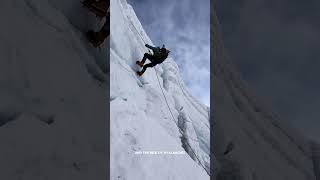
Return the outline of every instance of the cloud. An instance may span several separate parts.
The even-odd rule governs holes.
[[[160,46],[164,43],[167,48],[171,50],[170,56],[177,62],[184,80],[191,93],[201,101],[209,106],[210,93],[210,17],[209,0],[201,0],[197,1],[189,0],[164,0],[160,1],[148,0],[129,0],[128,2],[132,5],[145,30],[155,44]]]

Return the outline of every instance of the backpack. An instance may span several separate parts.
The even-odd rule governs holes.
[[[168,56],[170,52],[170,51],[166,49],[166,52],[161,52],[160,54],[160,58],[158,64],[162,63]]]

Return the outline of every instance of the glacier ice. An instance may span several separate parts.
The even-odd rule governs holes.
[[[150,179],[158,180],[169,179],[179,180],[190,179],[204,180],[209,179],[210,159],[209,153],[210,149],[209,109],[192,96],[187,90],[179,74],[179,70],[177,65],[172,58],[168,58],[163,64],[157,66],[153,69],[148,69],[142,77],[137,77],[135,73],[137,69],[136,61],[141,59],[147,50],[144,45],[146,44],[154,45],[145,32],[132,7],[124,0],[111,0],[111,27],[110,50],[110,95],[111,99],[110,106],[111,120],[110,124],[111,138],[111,179],[149,180]],[[136,151],[183,151],[187,153],[180,155],[136,155]]]

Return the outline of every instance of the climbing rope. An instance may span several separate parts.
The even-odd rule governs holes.
[[[132,28],[133,26],[140,37],[141,39],[144,43],[144,44],[148,44],[146,42],[140,33],[135,26],[131,21],[131,20],[128,16],[126,17],[130,20],[129,21],[132,26]]]
[[[184,99],[187,101],[189,100],[185,97],[187,97],[187,94],[182,87],[181,83],[182,85],[181,81],[182,83],[181,77],[178,81],[178,84],[181,90],[181,91],[184,95]],[[210,129],[210,128],[206,123],[202,122],[204,125]],[[188,114],[189,119],[191,119],[192,121],[192,119]],[[173,73],[176,75],[177,75],[177,72]],[[200,111],[198,108],[197,110],[200,112]],[[209,115],[208,117],[210,118]]]
[[[165,100],[168,108],[172,117],[173,122],[177,125],[178,128],[181,135],[184,135],[184,133],[179,127],[177,121],[176,121],[174,116],[172,112],[166,97],[162,87],[159,79],[158,74],[155,68],[154,67],[156,74],[157,78],[159,85],[159,86],[161,90]],[[189,148],[198,161],[198,162],[207,173],[209,176],[210,174],[210,173],[201,162],[201,161],[198,157],[197,155],[192,148],[190,144],[186,141],[186,143],[185,143]],[[187,138],[189,138],[188,136]]]
[[[159,77],[155,67],[153,67],[155,71],[159,86],[161,90],[167,106],[171,115],[172,119],[172,120],[176,125],[177,126],[179,131],[182,136],[184,136],[184,132],[180,129],[178,125],[178,121],[176,121],[176,119],[173,114],[168,102],[165,94],[161,85]],[[188,142],[187,140],[184,144],[188,146],[194,156],[197,160],[201,167],[206,171],[209,176],[210,174],[210,173],[205,167],[202,163],[201,161],[191,146]],[[136,31],[140,37],[142,41],[146,44],[147,44],[140,33],[131,21],[131,20],[128,21],[131,23],[132,27],[134,27]],[[129,19],[131,19],[128,16],[126,17]],[[187,138],[192,140],[191,138],[187,137]]]

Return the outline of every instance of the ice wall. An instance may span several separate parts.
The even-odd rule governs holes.
[[[208,175],[210,166],[209,147],[209,112],[208,108],[197,100],[187,91],[180,75],[178,67],[172,58],[168,58],[164,63],[153,68],[148,69],[142,77],[136,77],[137,66],[135,62],[143,57],[143,53],[148,52],[145,46],[146,43],[153,45],[152,40],[148,37],[134,12],[133,8],[124,0],[111,0],[111,22],[110,59],[111,133],[111,165],[112,163],[111,176],[112,179],[130,179],[134,180],[149,179],[161,180],[166,179],[182,180],[187,179],[209,179]],[[186,153],[182,155],[136,155],[136,151],[181,151]]]

